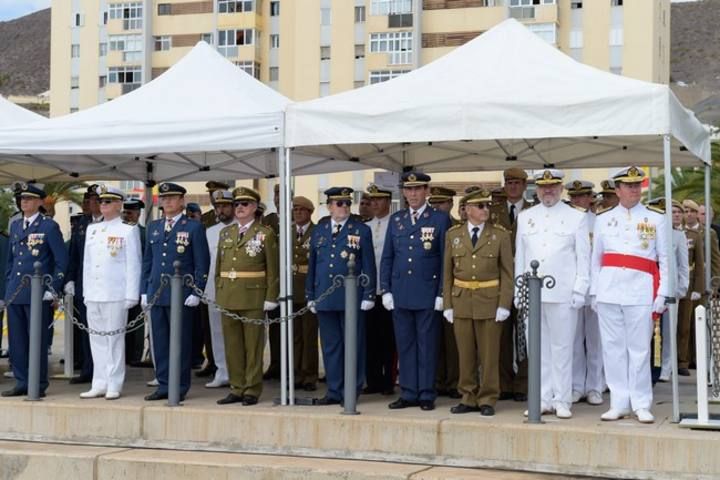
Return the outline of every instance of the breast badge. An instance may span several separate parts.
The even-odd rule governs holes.
[[[119,237],[107,236],[107,247],[110,254],[113,257],[117,256],[118,252],[123,248],[124,244],[124,237]]]
[[[258,232],[252,239],[247,242],[245,249],[248,256],[253,257],[257,256],[262,250],[264,245],[265,235],[266,234]]]
[[[649,241],[656,239],[656,228],[654,224],[650,224],[646,217],[643,222],[637,224],[638,237],[641,241],[641,248],[646,249],[649,247]]]
[[[178,254],[182,254],[186,251],[186,247],[189,246],[190,241],[189,240],[189,232],[176,232],[176,243],[177,247],[176,250]]]
[[[423,243],[423,248],[426,250],[431,250],[432,246],[432,242],[434,238],[434,233],[435,227],[421,227],[421,240]]]

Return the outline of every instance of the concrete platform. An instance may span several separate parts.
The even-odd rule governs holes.
[[[435,411],[424,412],[416,408],[397,411],[387,410],[387,404],[396,398],[377,395],[361,396],[358,408],[362,415],[343,416],[339,407],[275,407],[271,401],[278,393],[278,382],[267,382],[260,404],[252,407],[216,405],[215,401],[226,395],[227,389],[205,389],[205,379],[196,379],[184,406],[170,409],[161,402],[144,402],[142,397],[153,390],[144,384],[153,376],[152,369],[129,369],[124,396],[115,402],[102,399],[81,400],[78,396],[88,385],[70,385],[65,381],[52,379],[47,399],[39,402],[0,398],[0,439],[130,448],[170,449],[197,452],[225,452],[300,456],[314,464],[321,458],[380,461],[433,466],[484,468],[621,478],[661,479],[720,478],[720,432],[683,430],[671,422],[670,384],[659,384],[655,393],[656,424],[642,425],[631,419],[615,422],[601,422],[599,417],[608,405],[594,407],[583,403],[575,406],[571,420],[559,420],[549,416],[543,425],[526,425],[522,415],[525,405],[510,401],[498,403],[496,416],[488,419],[475,414],[451,415],[448,409],[458,401],[440,397]],[[682,411],[694,412],[694,378],[681,376]],[[13,380],[1,379],[0,389],[10,388]],[[60,366],[54,357],[52,365],[59,372]],[[7,368],[4,359],[0,364],[0,372]],[[324,395],[322,384],[316,396]],[[712,406],[711,411],[718,413],[720,407]]]

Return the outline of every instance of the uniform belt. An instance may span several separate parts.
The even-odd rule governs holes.
[[[499,279],[490,280],[486,281],[465,281],[457,279],[454,279],[454,286],[473,290],[478,289],[495,287],[499,286]]]
[[[266,272],[263,271],[249,272],[229,271],[231,272],[220,272],[220,277],[223,278],[235,279],[246,278],[263,278],[266,276]]]
[[[627,268],[638,271],[644,272],[651,275],[653,283],[653,301],[657,295],[660,281],[660,275],[657,261],[644,257],[614,253],[604,253],[602,259],[602,267],[608,267]],[[653,312],[653,318],[657,319],[660,315]]]
[[[295,274],[296,273],[303,274],[307,274],[308,272],[308,266],[306,265],[296,265],[294,269]]]

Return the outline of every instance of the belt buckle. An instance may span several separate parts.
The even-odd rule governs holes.
[[[237,272],[235,271],[231,271],[230,273],[229,271],[228,278],[232,280],[238,278]]]

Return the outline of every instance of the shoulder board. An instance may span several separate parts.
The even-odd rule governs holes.
[[[615,208],[616,207],[609,207],[605,208],[602,208],[598,210],[596,210],[595,214],[598,215],[600,215],[609,211]]]
[[[509,230],[502,225],[498,223],[493,224],[493,226],[495,229],[506,232],[510,232],[510,230]]]
[[[665,215],[665,211],[657,207],[653,206],[647,206],[646,204],[646,208],[651,211],[661,214]]]
[[[262,224],[258,224],[257,226],[258,230],[263,230],[265,233],[270,232],[274,233],[274,231],[270,226]]]
[[[132,224],[131,223],[124,220],[121,222],[126,225],[132,226],[136,226]]]
[[[463,224],[458,224],[454,225],[447,230],[448,233],[452,231],[456,230],[463,226]]]
[[[569,206],[581,212],[586,213],[589,211],[585,208],[574,205],[570,203],[568,203]]]

